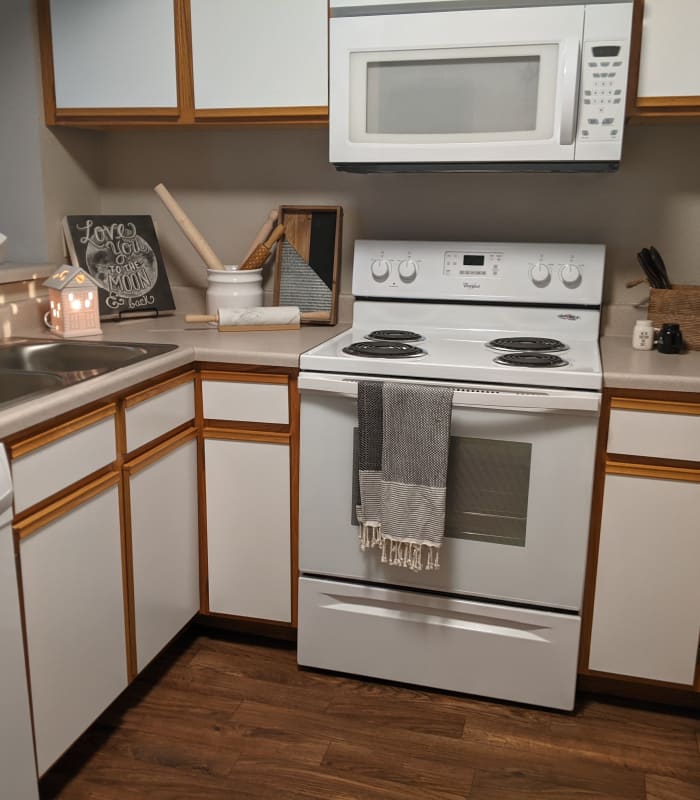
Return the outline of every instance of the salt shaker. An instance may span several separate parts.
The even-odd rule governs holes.
[[[654,330],[652,321],[648,320],[637,320],[633,329],[632,344],[632,348],[640,350],[652,350],[654,342]]]

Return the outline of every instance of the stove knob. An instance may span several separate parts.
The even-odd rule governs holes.
[[[551,272],[548,266],[543,263],[536,263],[531,266],[530,273],[531,280],[534,285],[539,288],[545,288],[551,281]]]
[[[582,275],[578,266],[574,264],[564,264],[560,272],[560,277],[564,286],[571,289],[577,288],[582,282]]]
[[[400,262],[398,269],[398,273],[401,280],[405,283],[410,283],[416,279],[417,275],[417,266],[415,261],[409,259]]]
[[[372,276],[376,281],[381,282],[385,281],[389,277],[390,271],[390,262],[385,259],[376,259],[371,264],[371,272]]]

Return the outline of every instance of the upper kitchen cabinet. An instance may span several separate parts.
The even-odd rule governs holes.
[[[327,33],[328,17],[327,0],[150,0],[121,0],[117,2],[86,0],[38,0],[46,124],[85,127],[258,123],[327,123]]]
[[[327,29],[328,21],[327,0],[217,0],[191,0],[191,15],[195,118],[205,120],[287,118],[291,121],[326,121],[328,100]]]
[[[46,119],[48,124],[111,119],[177,119],[180,112],[179,106],[176,43],[176,10],[179,3],[172,0],[121,0],[117,2],[95,2],[91,0],[40,0],[40,24],[42,43]]]
[[[638,80],[631,74],[628,112],[632,117],[647,118],[677,118],[700,117],[700,52],[697,47],[697,32],[700,28],[700,4],[695,0],[638,0],[635,10],[635,20],[637,31],[641,27]]]

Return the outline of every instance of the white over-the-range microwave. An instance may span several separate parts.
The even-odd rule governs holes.
[[[619,166],[624,126],[633,1],[589,0],[580,4],[553,0],[330,0],[330,160],[340,170],[357,172],[482,171],[613,171]]]

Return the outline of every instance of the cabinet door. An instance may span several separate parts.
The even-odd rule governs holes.
[[[50,18],[56,107],[60,109],[149,108],[177,108],[177,95],[174,5],[172,0],[121,0],[117,2],[96,2],[92,0],[50,0]]]
[[[136,661],[137,670],[141,671],[199,610],[198,527],[197,494],[197,462],[196,441],[190,436],[188,440],[157,458],[133,469],[127,466],[133,572]]]
[[[327,107],[327,35],[328,15],[327,0],[191,0],[195,109],[238,109],[296,107]]]
[[[697,525],[700,505],[700,483],[630,475],[610,475],[606,477],[598,559],[589,664],[592,670],[688,685],[694,681],[700,625],[700,582],[697,577],[700,560],[700,530]]]
[[[217,440],[210,439],[205,442],[205,464],[208,554],[209,610],[213,612],[285,622],[291,622],[290,458],[288,445],[273,442]]]
[[[119,497],[116,476],[110,476],[65,499],[66,512],[52,519],[51,506],[44,525],[39,515],[19,525],[21,568],[31,693],[35,732],[38,770],[42,775],[53,763],[117,696],[127,686],[127,676]]]

